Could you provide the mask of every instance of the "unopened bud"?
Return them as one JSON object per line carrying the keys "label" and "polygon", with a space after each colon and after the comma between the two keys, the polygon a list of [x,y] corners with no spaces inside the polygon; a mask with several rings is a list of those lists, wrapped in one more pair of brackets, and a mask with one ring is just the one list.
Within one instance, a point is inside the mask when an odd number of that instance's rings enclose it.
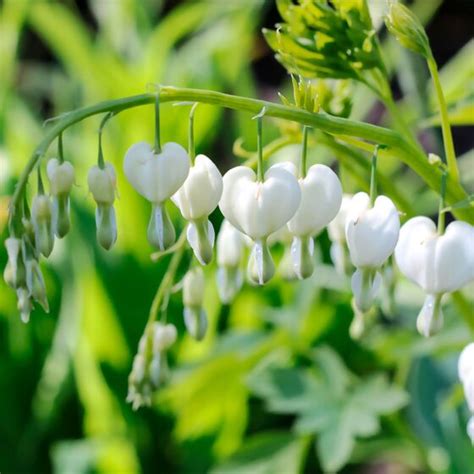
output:
{"label": "unopened bud", "polygon": [[116,191],[116,175],[115,170],[112,164],[106,163],[103,169],[98,166],[94,166],[89,170],[88,177],[88,187],[93,196],[94,200],[99,204],[107,204],[111,205],[114,203]]}
{"label": "unopened bud", "polygon": [[47,257],[51,254],[54,244],[54,234],[52,224],[52,207],[50,198],[43,194],[39,194],[33,199],[31,217],[35,238],[35,244],[38,251]]}
{"label": "unopened bud", "polygon": [[470,439],[472,444],[474,445],[474,416],[472,416],[469,420],[467,426],[467,433]]}
{"label": "unopened bud", "polygon": [[250,281],[258,285],[263,285],[269,281],[273,276],[275,272],[275,266],[266,241],[259,240],[254,243],[248,263],[247,271]]}
{"label": "unopened bud", "polygon": [[310,277],[314,271],[314,262],[313,258],[314,250],[314,239],[310,236],[305,237],[294,237],[291,246],[291,253],[294,271],[298,279],[302,280]]}
{"label": "unopened bud", "polygon": [[67,162],[60,163],[58,159],[54,158],[48,161],[47,168],[47,174],[50,184],[50,191],[53,196],[61,196],[68,195],[70,192],[74,183],[75,177],[74,169],[71,163]]}
{"label": "unopened bud", "polygon": [[420,54],[426,58],[431,57],[431,51],[428,38],[424,29],[418,18],[405,6],[397,2],[393,2],[390,6],[389,14],[385,17],[385,22],[388,29],[404,47]]}
{"label": "unopened bud", "polygon": [[26,273],[21,250],[21,240],[13,237],[10,237],[5,240],[5,245],[8,257],[8,261],[4,271],[4,277],[5,281],[11,288],[15,289],[25,285],[26,283]]}
{"label": "unopened bud", "polygon": [[234,298],[241,288],[243,283],[243,278],[242,273],[239,267],[224,266],[217,269],[216,277],[217,281],[217,286],[220,299],[223,304],[227,304],[231,303]]}
{"label": "unopened bud", "polygon": [[438,165],[442,163],[442,162],[441,158],[437,155],[433,153],[429,153],[428,156],[428,161],[430,165]]}
{"label": "unopened bud", "polygon": [[430,337],[440,331],[444,322],[444,316],[441,307],[441,295],[427,295],[422,308],[417,318],[416,326],[420,334],[426,337]]}
{"label": "unopened bud", "polygon": [[22,287],[17,289],[17,307],[20,312],[21,321],[25,324],[29,322],[31,312],[33,308],[29,292],[26,288]]}
{"label": "unopened bud", "polygon": [[206,333],[208,325],[207,316],[206,312],[202,307],[194,306],[184,307],[184,320],[186,328],[189,334],[195,339],[199,341],[203,339]]}
{"label": "unopened bud", "polygon": [[163,324],[159,322],[155,322],[153,328],[153,353],[157,354],[160,352],[164,351],[170,347],[174,344],[177,338],[177,332],[176,327],[172,324]]}
{"label": "unopened bud", "polygon": [[149,370],[149,375],[151,383],[154,389],[156,389],[166,381],[169,377],[169,370],[166,353],[162,352],[154,355],[150,363]]}
{"label": "unopened bud", "polygon": [[205,283],[204,273],[200,267],[192,267],[186,274],[183,280],[183,305],[186,307],[202,307],[204,299]]}
{"label": "unopened bud", "polygon": [[161,251],[165,250],[173,245],[176,240],[176,235],[174,227],[164,204],[153,204],[152,211],[147,231],[147,238],[151,245]]}
{"label": "unopened bud", "polygon": [[32,258],[26,261],[26,280],[27,286],[29,293],[43,308],[47,312],[49,312],[49,307],[46,290],[44,279],[39,265],[38,261]]}
{"label": "unopened bud", "polygon": [[213,255],[213,249],[215,238],[215,234],[214,229],[210,221],[206,219],[201,219],[201,220],[190,222],[187,228],[187,239],[197,259],[202,265],[206,265],[212,261]]}
{"label": "unopened bud", "polygon": [[59,195],[52,197],[53,223],[53,227],[55,235],[59,238],[63,238],[70,230],[70,204],[68,195]]}
{"label": "unopened bud", "polygon": [[103,204],[98,204],[97,206],[95,215],[96,219],[96,233],[98,242],[104,249],[109,250],[113,246],[117,239],[117,227],[116,223],[115,210],[113,205]]}

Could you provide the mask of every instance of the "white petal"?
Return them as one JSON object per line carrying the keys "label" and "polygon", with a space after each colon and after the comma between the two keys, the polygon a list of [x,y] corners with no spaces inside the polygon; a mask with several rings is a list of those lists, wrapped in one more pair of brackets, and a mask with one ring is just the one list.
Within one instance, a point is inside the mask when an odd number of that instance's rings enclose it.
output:
{"label": "white petal", "polygon": [[463,383],[467,378],[467,377],[472,375],[474,378],[474,342],[467,345],[463,350],[459,358],[458,363],[458,374],[459,378]]}

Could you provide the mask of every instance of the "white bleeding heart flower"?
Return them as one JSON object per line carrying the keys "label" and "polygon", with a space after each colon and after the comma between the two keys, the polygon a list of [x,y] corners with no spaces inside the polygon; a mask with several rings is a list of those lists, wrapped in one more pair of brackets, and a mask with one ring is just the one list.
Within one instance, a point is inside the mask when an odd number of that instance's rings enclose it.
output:
{"label": "white bleeding heart flower", "polygon": [[117,231],[115,211],[113,204],[116,196],[116,175],[115,170],[112,164],[106,163],[104,167],[94,166],[89,170],[88,177],[88,183],[89,189],[92,194],[97,206],[95,215],[96,219],[96,231],[97,239],[101,246],[107,250],[111,249],[117,238]]}
{"label": "white bleeding heart flower", "polygon": [[301,199],[301,192],[297,181],[293,174],[280,165],[274,165],[265,172],[264,182],[259,182],[255,172],[250,168],[243,166],[239,166],[232,169],[225,174],[223,180],[223,191],[219,206],[224,216],[232,225],[255,241],[265,239],[283,226],[293,217],[297,210]]}
{"label": "white bleeding heart flower", "polygon": [[26,272],[21,249],[22,243],[21,239],[13,237],[8,237],[4,243],[7,251],[8,261],[4,271],[4,280],[11,288],[16,289],[26,285]]}
{"label": "white bleeding heart flower", "polygon": [[74,168],[71,163],[66,161],[62,163],[57,158],[51,158],[47,164],[47,174],[50,184],[51,195],[56,196],[64,194],[69,194],[74,183],[75,177],[75,173]]}
{"label": "white bleeding heart flower", "polygon": [[222,177],[216,165],[207,157],[201,154],[196,157],[194,165],[190,168],[189,173],[184,183],[171,199],[179,208],[184,218],[190,221],[187,231],[187,239],[200,263],[204,265],[211,262],[215,237],[215,233],[212,225],[208,217],[218,205],[222,192],[223,185],[222,181]]}
{"label": "white bleeding heart flower", "polygon": [[417,284],[428,294],[440,294],[455,291],[474,279],[474,226],[464,222],[458,221],[453,222],[448,225],[443,235],[438,235],[435,223],[429,218],[420,216],[408,220],[403,226],[400,232],[400,237],[395,252],[395,258],[400,271],[408,278]]}
{"label": "white bleeding heart flower", "polygon": [[156,153],[148,143],[140,142],[131,146],[126,153],[123,166],[125,175],[136,191],[153,204],[152,211],[147,231],[147,238],[152,245],[162,251],[170,247],[175,241],[176,236],[174,228],[163,203],[176,193],[183,184],[188,176],[190,165],[190,159],[185,149],[177,143],[170,142],[165,144],[160,152]]}
{"label": "white bleeding heart flower", "polygon": [[155,354],[162,351],[166,350],[174,344],[177,338],[177,331],[176,327],[172,324],[164,324],[156,321],[153,325],[153,351]]}
{"label": "white bleeding heart flower", "polygon": [[116,175],[114,167],[111,163],[106,163],[103,169],[96,165],[90,168],[88,175],[88,184],[89,190],[93,196],[94,200],[99,204],[106,204],[111,205],[114,203],[116,195]]}
{"label": "white bleeding heart flower", "polygon": [[467,378],[474,375],[474,342],[467,345],[462,351],[458,361],[458,374],[460,381],[464,383]]}
{"label": "white bleeding heart flower", "polygon": [[184,219],[192,221],[205,218],[212,213],[217,206],[221,197],[223,188],[223,182],[221,173],[214,163],[206,156],[201,154],[196,156],[194,164],[189,170],[189,173],[184,183],[172,197],[172,201],[178,206]]}
{"label": "white bleeding heart flower", "polygon": [[280,164],[270,167],[265,174],[263,182],[258,181],[256,174],[252,169],[242,166],[237,167],[227,172],[223,179],[224,184],[222,197],[219,206],[223,214],[232,225],[255,241],[254,247],[249,260],[248,271],[250,280],[261,285],[267,282],[274,275],[274,265],[266,241],[269,235],[283,227],[295,215],[301,200],[301,192],[297,181],[292,172],[288,171],[288,167],[294,167],[290,164]]}
{"label": "white bleeding heart flower", "polygon": [[346,221],[346,240],[349,248],[351,260],[354,266],[358,268],[378,268],[387,260],[394,250],[399,236],[400,224],[398,211],[392,201],[387,196],[378,196],[372,208],[369,195],[363,192],[359,192],[351,198],[350,207]]}
{"label": "white bleeding heart flower", "polygon": [[183,185],[188,175],[190,166],[190,159],[185,149],[179,144],[173,142],[165,143],[160,153],[155,153],[152,147],[146,142],[140,142],[131,146],[126,153],[123,166],[124,172],[131,185],[135,188],[135,190],[153,204],[160,204],[177,192],[179,188]]}
{"label": "white bleeding heart flower", "polygon": [[342,200],[342,187],[338,177],[328,166],[319,164],[311,166],[308,170],[305,177],[298,180],[301,191],[301,200],[297,211],[287,224],[290,231],[294,236],[303,237],[316,235],[335,218],[340,208]]}
{"label": "white bleeding heart flower", "polygon": [[420,216],[411,219],[405,223],[400,232],[400,237],[395,252],[395,258],[400,271],[424,290],[427,295],[422,309],[417,320],[417,327],[420,333],[427,337],[435,333],[441,329],[443,322],[443,314],[441,308],[441,298],[442,294],[455,291],[474,279],[474,227],[467,223],[458,221],[450,223],[443,234],[439,235],[435,223],[427,217]]}
{"label": "white bleeding heart flower", "polygon": [[353,274],[351,280],[351,286],[357,308],[362,312],[366,312],[371,308],[373,304],[382,282],[382,278],[379,272],[357,269]]}
{"label": "white bleeding heart flower", "polygon": [[50,197],[43,194],[38,194],[33,198],[31,213],[31,221],[33,226],[35,239],[35,245],[38,251],[47,257],[51,254],[54,246],[53,212],[53,207]]}
{"label": "white bleeding heart flower", "polygon": [[472,416],[469,420],[467,425],[467,429],[466,430],[468,435],[470,439],[472,444],[474,445],[474,416]]}
{"label": "white bleeding heart flower", "polygon": [[207,314],[203,307],[205,284],[204,274],[201,268],[195,266],[187,272],[183,280],[183,290],[184,322],[187,330],[190,335],[197,340],[202,340],[207,330]]}

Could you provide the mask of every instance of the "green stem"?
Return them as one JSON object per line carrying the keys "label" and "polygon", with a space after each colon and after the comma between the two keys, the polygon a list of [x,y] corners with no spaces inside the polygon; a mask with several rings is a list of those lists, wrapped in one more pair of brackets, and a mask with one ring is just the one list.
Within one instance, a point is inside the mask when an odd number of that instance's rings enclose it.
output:
{"label": "green stem", "polygon": [[160,125],[160,110],[161,90],[159,89],[157,93],[155,95],[154,106],[155,104],[155,141],[154,150],[155,154],[157,154],[161,153],[161,148]]}
{"label": "green stem", "polygon": [[[430,165],[423,151],[406,140],[398,132],[374,125],[324,114],[311,113],[297,108],[260,100],[236,96],[213,91],[170,87],[162,87],[160,93],[160,102],[191,101],[215,105],[256,114],[265,106],[267,116],[296,122],[335,135],[362,139],[375,143],[383,143],[390,147],[390,154],[407,164],[433,189],[439,190],[440,170]],[[10,204],[11,215],[13,215],[21,200],[22,193],[32,170],[40,158],[47,150],[50,145],[63,130],[91,116],[107,112],[117,113],[130,108],[155,103],[156,94],[143,94],[114,100],[106,101],[70,112],[61,117],[48,131],[33,153],[21,175]],[[459,182],[450,178],[448,180],[446,197],[449,204],[464,200],[468,196]],[[458,209],[455,214],[470,223],[474,223],[474,209]],[[367,145],[372,149],[371,143],[359,142],[362,146]]]}
{"label": "green stem", "polygon": [[263,152],[263,142],[262,138],[263,132],[263,116],[261,113],[257,118],[257,160],[258,158],[257,165],[257,178],[259,182],[264,182],[264,175]]}
{"label": "green stem", "polygon": [[41,173],[41,168],[38,164],[37,171],[37,182],[38,194],[40,195],[44,195],[44,187],[42,178]]}
{"label": "green stem", "polygon": [[189,119],[188,142],[188,153],[191,159],[192,164],[194,164],[195,156],[195,152],[194,129],[194,119],[195,111],[197,107],[199,104],[197,101],[192,107],[189,115]]}
{"label": "green stem", "polygon": [[98,164],[99,168],[104,169],[105,167],[105,163],[103,155],[102,144],[102,133],[106,123],[114,114],[113,112],[110,112],[105,115],[100,124],[98,135]]}
{"label": "green stem", "polygon": [[308,138],[309,127],[304,125],[303,129],[303,133],[302,150],[300,168],[300,177],[303,178],[306,176],[307,168],[307,158]]}
{"label": "green stem", "polygon": [[370,187],[370,199],[371,205],[373,208],[377,195],[377,157],[378,153],[379,145],[376,145],[372,158],[371,170]]}
{"label": "green stem", "polygon": [[441,120],[441,124],[446,160],[450,176],[455,180],[459,182],[459,175],[451,128],[449,120],[447,107],[439,76],[437,65],[434,58],[430,57],[427,62],[433,81],[437,98]]}
{"label": "green stem", "polygon": [[176,273],[185,251],[186,247],[186,231],[183,231],[180,236],[176,245],[176,250],[171,259],[170,263],[154,297],[150,310],[147,326],[150,326],[157,318],[160,308],[162,302],[171,289]]}
{"label": "green stem", "polygon": [[445,228],[445,214],[446,214],[444,210],[445,206],[446,185],[448,172],[444,171],[441,180],[440,195],[439,204],[438,223],[437,227],[438,235],[443,235]]}
{"label": "green stem", "polygon": [[58,136],[58,159],[60,164],[62,164],[64,161],[63,141],[63,134],[61,131]]}

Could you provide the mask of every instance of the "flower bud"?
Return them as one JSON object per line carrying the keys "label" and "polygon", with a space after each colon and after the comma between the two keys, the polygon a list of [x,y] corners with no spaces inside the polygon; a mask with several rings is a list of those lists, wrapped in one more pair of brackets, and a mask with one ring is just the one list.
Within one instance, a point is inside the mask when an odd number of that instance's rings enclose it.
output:
{"label": "flower bud", "polygon": [[314,240],[310,235],[305,237],[294,237],[291,246],[291,253],[294,271],[297,277],[301,280],[308,278],[313,274],[314,268],[314,261],[313,257],[314,251]]}
{"label": "flower bud", "polygon": [[92,193],[93,197],[97,204],[102,204],[111,205],[115,202],[116,188],[116,175],[115,170],[112,164],[106,163],[104,168],[101,168],[97,165],[90,168],[88,175],[88,183],[89,191]]}
{"label": "flower bud", "polygon": [[202,307],[204,299],[205,283],[204,273],[200,267],[194,267],[189,270],[184,277],[183,282],[183,302],[184,306],[189,307]]}
{"label": "flower bud", "polygon": [[253,247],[249,258],[247,270],[247,274],[251,282],[257,285],[263,285],[269,281],[273,276],[275,272],[275,266],[266,241],[262,240],[257,240]]}
{"label": "flower bud", "polygon": [[474,341],[465,347],[462,352],[459,358],[458,363],[458,375],[461,382],[464,383],[470,377],[474,378]]}
{"label": "flower bud", "polygon": [[225,266],[218,268],[216,273],[217,287],[220,299],[223,304],[230,304],[243,285],[243,277],[242,272],[239,267]]}
{"label": "flower bud", "polygon": [[425,337],[429,337],[439,332],[443,326],[444,316],[441,307],[441,299],[439,296],[428,294],[425,299],[423,306],[417,318],[416,324],[418,332]]}
{"label": "flower bud", "polygon": [[334,218],[328,225],[328,235],[332,242],[337,242],[346,243],[345,227],[346,229],[346,221],[351,205],[351,201],[353,196],[348,194],[344,194],[341,203],[340,208],[337,214]]}
{"label": "flower bud", "polygon": [[239,267],[242,258],[244,245],[244,235],[233,226],[226,220],[224,220],[221,226],[217,239],[217,262],[220,267]]}
{"label": "flower bud", "polygon": [[26,284],[26,273],[21,250],[21,239],[10,237],[5,240],[5,245],[8,257],[8,261],[4,271],[4,278],[6,283],[13,289],[20,288]]}
{"label": "flower bud", "polygon": [[153,389],[155,390],[166,381],[169,377],[169,370],[166,353],[160,352],[154,354],[150,363],[149,370],[149,376]]}
{"label": "flower bud", "polygon": [[153,353],[156,354],[160,352],[164,351],[170,347],[174,344],[177,338],[177,332],[176,327],[172,324],[164,324],[159,322],[155,322],[153,326]]}
{"label": "flower bud", "polygon": [[98,203],[95,214],[96,224],[96,232],[97,240],[104,249],[109,250],[113,246],[117,239],[117,229],[115,211],[113,205]]}
{"label": "flower bud", "polygon": [[373,305],[382,281],[380,273],[370,269],[365,268],[363,269],[357,269],[352,276],[351,281],[351,286],[354,297],[355,304],[359,311],[364,313],[370,310]]}
{"label": "flower bud", "polygon": [[206,333],[208,325],[206,311],[201,307],[184,307],[184,320],[186,328],[188,332],[192,337],[198,341],[202,340]]}
{"label": "flower bud", "polygon": [[467,426],[467,433],[470,439],[472,444],[474,445],[474,416],[472,416],[469,420]]}
{"label": "flower bud", "polygon": [[52,223],[52,207],[50,198],[43,194],[39,194],[33,199],[31,215],[31,219],[34,231],[36,249],[46,257],[50,255],[53,249],[54,243],[54,235]]}
{"label": "flower bud", "polygon": [[201,219],[188,224],[187,231],[187,239],[196,257],[201,264],[202,265],[206,265],[211,262],[213,255],[213,249],[215,238],[215,234],[214,229],[210,221],[206,219]]}
{"label": "flower bud", "polygon": [[397,2],[391,2],[390,7],[389,14],[385,17],[385,21],[387,28],[404,47],[413,51],[427,58],[431,57],[431,51],[428,38],[424,29],[418,18],[405,6]]}
{"label": "flower bud", "polygon": [[30,295],[28,290],[23,287],[17,288],[17,307],[20,312],[21,321],[25,324],[29,322],[31,312],[33,308]]}
{"label": "flower bud", "polygon": [[53,196],[60,196],[69,195],[75,180],[75,174],[74,169],[71,163],[67,162],[60,163],[58,159],[54,158],[48,161],[47,168],[47,174],[50,184],[50,191]]}
{"label": "flower bud", "polygon": [[162,251],[170,247],[175,243],[176,237],[175,229],[164,204],[153,204],[152,211],[147,231],[147,238],[151,245]]}
{"label": "flower bud", "polygon": [[53,218],[52,217],[54,233],[59,238],[63,237],[70,231],[70,201],[68,195],[61,195],[57,196],[52,196],[52,212]]}
{"label": "flower bud", "polygon": [[346,222],[346,238],[350,253],[351,261],[356,268],[379,268],[389,257],[393,252],[398,239],[400,225],[398,212],[391,200],[384,196],[378,196],[372,208],[367,193],[359,192],[352,198]]}
{"label": "flower bud", "polygon": [[45,312],[49,312],[49,306],[47,297],[46,288],[43,276],[37,260],[33,258],[26,260],[26,282],[29,293],[33,299],[39,303],[43,308]]}

